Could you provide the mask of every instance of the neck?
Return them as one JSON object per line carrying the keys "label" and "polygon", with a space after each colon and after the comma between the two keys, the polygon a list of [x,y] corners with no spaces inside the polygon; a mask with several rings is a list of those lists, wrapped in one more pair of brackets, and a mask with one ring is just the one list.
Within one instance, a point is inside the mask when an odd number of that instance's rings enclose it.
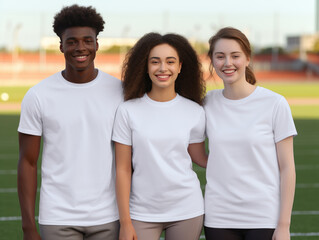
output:
{"label": "neck", "polygon": [[166,102],[171,100],[175,98],[177,94],[174,89],[160,89],[152,87],[152,90],[146,94],[148,94],[148,95],[152,100],[162,102]]}
{"label": "neck", "polygon": [[256,86],[252,85],[245,81],[244,83],[233,84],[229,85],[224,85],[223,95],[227,98],[233,100],[238,100],[244,98],[248,96],[255,90]]}
{"label": "neck", "polygon": [[67,68],[64,70],[62,72],[63,77],[68,81],[75,83],[87,83],[95,79],[98,73],[98,70],[93,67],[92,69],[88,70],[79,71]]}

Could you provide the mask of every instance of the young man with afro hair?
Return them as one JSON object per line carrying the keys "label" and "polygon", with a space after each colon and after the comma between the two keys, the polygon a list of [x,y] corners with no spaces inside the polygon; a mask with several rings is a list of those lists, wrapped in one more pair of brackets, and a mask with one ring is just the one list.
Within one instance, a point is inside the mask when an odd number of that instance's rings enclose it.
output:
{"label": "young man with afro hair", "polygon": [[[117,107],[122,100],[122,90],[121,81],[94,67],[94,61],[98,47],[97,35],[104,29],[104,20],[94,8],[74,5],[65,7],[54,17],[53,31],[60,37],[60,49],[65,59],[65,69],[43,80],[30,89],[25,96],[22,103],[20,121],[18,129],[19,137],[18,192],[21,210],[24,240],[36,240],[40,239],[49,240],[83,240],[118,239],[119,226],[115,192],[113,150],[111,138],[114,117]],[[41,182],[39,214],[39,235],[35,221],[35,207],[37,188],[37,165],[40,152],[41,139],[43,144],[41,171]]]}

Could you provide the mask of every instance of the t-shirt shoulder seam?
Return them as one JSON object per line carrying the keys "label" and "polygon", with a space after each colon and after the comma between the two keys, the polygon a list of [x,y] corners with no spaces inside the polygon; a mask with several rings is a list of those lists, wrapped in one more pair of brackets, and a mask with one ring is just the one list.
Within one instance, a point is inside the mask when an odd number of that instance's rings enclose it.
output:
{"label": "t-shirt shoulder seam", "polygon": [[[35,104],[39,106],[39,110],[41,119],[43,119],[43,114],[41,101],[38,93],[39,92],[37,88],[32,87],[29,91],[31,92],[29,93],[33,95],[34,103]],[[43,80],[49,79],[47,78]],[[37,86],[36,84],[35,86]]]}
{"label": "t-shirt shoulder seam", "polygon": [[272,119],[272,123],[274,127],[274,123],[277,112],[280,104],[285,98],[283,96],[279,95],[278,94],[278,99],[276,99],[276,102],[273,110]]}

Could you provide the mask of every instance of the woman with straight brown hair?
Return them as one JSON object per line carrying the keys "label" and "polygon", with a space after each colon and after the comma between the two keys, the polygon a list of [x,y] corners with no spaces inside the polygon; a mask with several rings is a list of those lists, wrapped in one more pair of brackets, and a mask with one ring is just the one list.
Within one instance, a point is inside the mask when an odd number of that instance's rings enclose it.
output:
{"label": "woman with straight brown hair", "polygon": [[209,139],[209,156],[206,174],[207,182],[205,194],[205,234],[207,240],[290,240],[289,229],[294,196],[295,182],[295,173],[293,149],[293,136],[297,134],[289,106],[284,97],[267,89],[255,85],[256,79],[250,67],[251,55],[251,50],[249,42],[245,35],[237,29],[228,27],[220,30],[209,40],[210,49],[208,54],[211,60],[211,66],[224,83],[224,89],[213,90],[207,94],[205,106],[206,118],[206,133]]}

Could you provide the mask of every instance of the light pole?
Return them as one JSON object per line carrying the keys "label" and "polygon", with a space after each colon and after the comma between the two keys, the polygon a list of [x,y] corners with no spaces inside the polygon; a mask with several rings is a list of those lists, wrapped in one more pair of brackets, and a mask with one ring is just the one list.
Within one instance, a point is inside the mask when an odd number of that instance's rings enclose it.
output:
{"label": "light pole", "polygon": [[120,66],[123,66],[123,62],[125,57],[126,51],[126,45],[123,45],[127,43],[125,43],[125,39],[127,38],[128,33],[130,29],[130,27],[131,26],[128,25],[124,26],[124,27],[122,31],[122,35],[120,45]]}
{"label": "light pole", "polygon": [[18,55],[18,38],[19,30],[21,29],[22,25],[21,23],[20,23],[16,25],[13,31],[13,41],[12,58],[12,63],[15,64],[17,63]]}
{"label": "light pole", "polygon": [[19,67],[18,64],[18,37],[19,31],[23,25],[20,23],[16,25],[13,31],[13,43],[12,56],[12,60],[13,76],[12,74],[13,81],[17,80],[18,76]]}

